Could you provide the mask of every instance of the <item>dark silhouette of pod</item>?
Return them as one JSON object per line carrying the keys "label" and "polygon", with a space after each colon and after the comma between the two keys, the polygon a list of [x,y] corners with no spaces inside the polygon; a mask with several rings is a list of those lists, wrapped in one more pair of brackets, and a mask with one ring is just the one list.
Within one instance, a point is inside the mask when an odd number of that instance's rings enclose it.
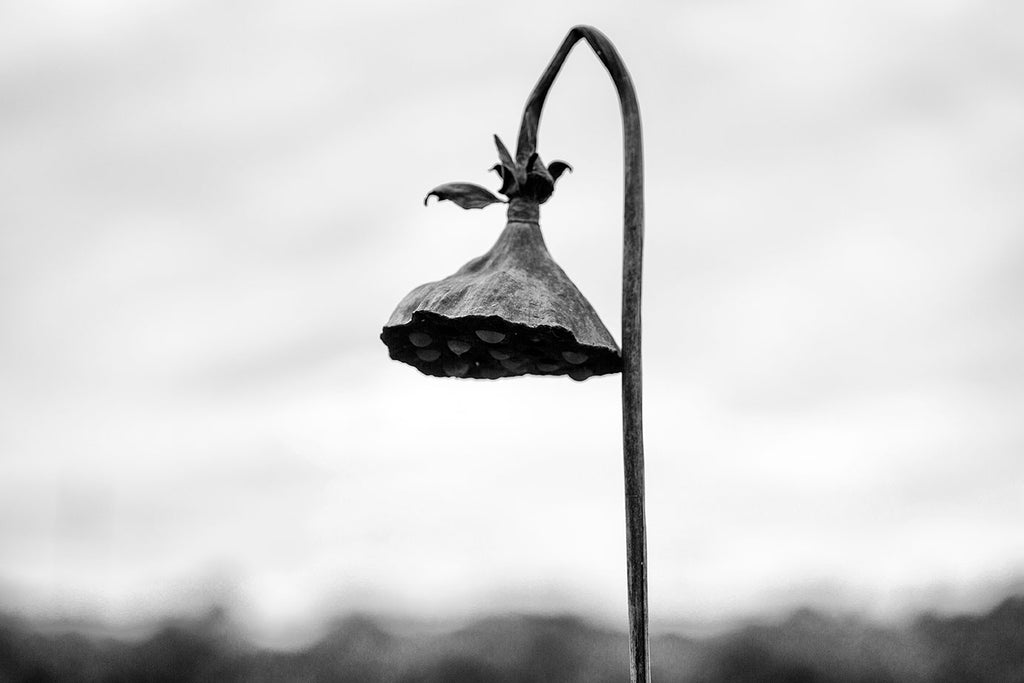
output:
{"label": "dark silhouette of pod", "polygon": [[402,300],[380,334],[393,359],[408,363],[428,375],[491,379],[529,374],[570,375],[577,380],[621,371],[622,362],[618,345],[585,297],[550,256],[540,231],[538,202],[514,198],[509,207],[506,227],[490,251],[470,261],[448,278],[417,287]]}

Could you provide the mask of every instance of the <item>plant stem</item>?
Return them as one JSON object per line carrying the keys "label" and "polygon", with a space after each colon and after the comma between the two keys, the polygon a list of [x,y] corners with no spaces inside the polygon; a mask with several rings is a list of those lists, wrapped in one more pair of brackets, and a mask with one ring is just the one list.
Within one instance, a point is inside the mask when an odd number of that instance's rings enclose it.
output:
{"label": "plant stem", "polygon": [[576,26],[570,30],[527,100],[520,129],[517,152],[517,163],[523,165],[536,149],[539,120],[547,94],[572,47],[581,39],[585,39],[610,74],[619,96],[623,126],[624,154],[624,229],[622,285],[622,340],[623,372],[622,383],[623,441],[629,617],[630,679],[632,683],[650,683],[647,586],[646,536],[642,415],[641,317],[641,289],[644,224],[643,161],[641,126],[637,96],[630,76],[621,58],[608,38],[594,27]]}

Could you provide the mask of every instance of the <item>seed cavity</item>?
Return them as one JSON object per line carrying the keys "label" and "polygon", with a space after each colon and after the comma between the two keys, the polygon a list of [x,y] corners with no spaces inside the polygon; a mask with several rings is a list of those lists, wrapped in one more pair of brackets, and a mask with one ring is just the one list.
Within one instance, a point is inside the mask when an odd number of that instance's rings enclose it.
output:
{"label": "seed cavity", "polygon": [[480,377],[487,379],[496,379],[505,376],[503,371],[493,366],[480,366],[479,371]]}
{"label": "seed cavity", "polygon": [[423,349],[417,350],[416,354],[422,361],[431,362],[436,361],[441,355],[441,351],[434,349]]}
{"label": "seed cavity", "polygon": [[500,332],[488,330],[476,330],[476,336],[486,343],[496,344],[501,342],[505,339],[506,335]]}
{"label": "seed cavity", "polygon": [[511,360],[507,359],[504,359],[500,361],[501,366],[510,371],[515,372],[522,368],[526,361],[522,359]]}
{"label": "seed cavity", "polygon": [[499,349],[491,349],[487,351],[491,357],[497,360],[506,360],[511,357],[511,353],[507,351]]}
{"label": "seed cavity", "polygon": [[432,341],[432,337],[430,335],[423,332],[411,332],[408,336],[410,342],[417,347],[422,348],[430,345]]}
{"label": "seed cavity", "polygon": [[562,351],[562,357],[568,362],[574,365],[579,365],[586,362],[588,358],[587,354],[581,352],[571,351]]}
{"label": "seed cavity", "polygon": [[582,381],[593,375],[591,368],[581,367],[571,369],[568,374],[573,380]]}
{"label": "seed cavity", "polygon": [[557,363],[543,362],[539,362],[537,365],[538,370],[545,372],[554,372],[560,369],[561,365]]}
{"label": "seed cavity", "polygon": [[450,361],[446,361],[443,366],[446,374],[455,377],[464,377],[467,373],[469,369],[469,363],[458,360],[454,360]]}
{"label": "seed cavity", "polygon": [[462,340],[452,339],[447,342],[447,345],[450,350],[457,355],[462,355],[472,348],[471,344]]}

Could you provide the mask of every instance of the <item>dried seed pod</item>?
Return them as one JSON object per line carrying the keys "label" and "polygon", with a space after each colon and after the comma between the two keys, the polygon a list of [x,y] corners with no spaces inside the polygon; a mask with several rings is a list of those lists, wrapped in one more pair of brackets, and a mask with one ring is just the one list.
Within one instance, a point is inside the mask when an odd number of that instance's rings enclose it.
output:
{"label": "dried seed pod", "polygon": [[[416,287],[398,306],[380,335],[393,358],[411,364],[425,374],[440,376],[460,375],[447,370],[433,353],[421,354],[412,351],[431,352],[435,349],[415,349],[412,335],[419,333],[433,340],[443,339],[453,354],[471,360],[464,377],[489,379],[527,374],[574,374],[579,377],[621,372],[621,359],[618,346],[590,304],[550,256],[539,227],[537,200],[513,198],[509,206],[507,226],[489,252],[472,260],[448,278]],[[464,340],[474,338],[495,348],[474,346]]]}

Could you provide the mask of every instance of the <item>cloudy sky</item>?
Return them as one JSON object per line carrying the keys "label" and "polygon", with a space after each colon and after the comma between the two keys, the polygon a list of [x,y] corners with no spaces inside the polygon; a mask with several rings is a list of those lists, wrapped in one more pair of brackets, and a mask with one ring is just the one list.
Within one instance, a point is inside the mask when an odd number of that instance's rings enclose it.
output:
{"label": "cloudy sky", "polygon": [[[456,616],[494,610],[574,610],[625,624],[625,596],[618,379],[433,380],[390,360],[377,335],[401,296],[487,250],[504,224],[503,210],[421,205],[429,188],[455,179],[494,186],[492,133],[514,142],[524,99],[570,26],[594,24],[614,41],[634,76],[644,118],[648,185],[644,320],[651,611],[655,622],[712,621],[808,603],[896,616],[926,604],[954,608],[998,592],[1024,575],[1024,196],[1024,6],[1011,0],[773,0],[523,3],[269,2],[31,2],[0,5],[0,606],[33,615],[91,614],[122,621],[223,600],[265,633],[291,631],[328,613],[359,608],[421,616]],[[588,48],[578,45],[551,92],[540,131],[540,153],[574,164],[541,216],[549,249],[618,335],[621,232],[621,134],[614,88]]]}

